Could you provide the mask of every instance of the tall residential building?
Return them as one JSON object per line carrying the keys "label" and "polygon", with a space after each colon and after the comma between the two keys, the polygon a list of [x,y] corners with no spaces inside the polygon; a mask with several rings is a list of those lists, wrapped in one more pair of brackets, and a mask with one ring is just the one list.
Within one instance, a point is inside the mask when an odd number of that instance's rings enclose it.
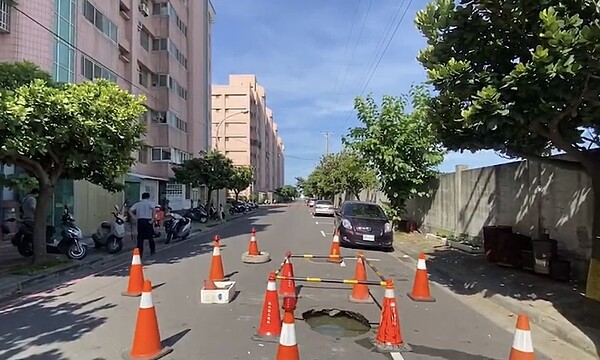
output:
{"label": "tall residential building", "polygon": [[144,94],[147,98],[148,113],[141,119],[149,127],[145,140],[148,146],[136,155],[138,162],[127,176],[125,194],[108,195],[93,185],[83,182],[64,181],[56,195],[56,207],[66,204],[74,205],[76,213],[91,213],[97,227],[97,217],[106,216],[107,207],[126,200],[130,202],[138,200],[142,192],[149,192],[156,202],[167,198],[174,209],[184,206],[191,195],[190,190],[181,185],[169,183],[173,165],[209,149],[211,141],[210,113],[211,73],[211,27],[216,14],[210,0],[37,0],[17,1],[16,8],[10,8],[8,0],[0,0],[0,61],[30,60],[50,72],[58,82],[78,82],[100,77],[114,81],[134,94]]}
{"label": "tall residential building", "polygon": [[254,171],[254,182],[245,193],[268,195],[275,189],[284,185],[284,145],[278,134],[278,127],[274,120],[272,110],[267,107],[266,93],[264,88],[258,83],[255,75],[229,75],[229,85],[212,85],[212,121],[213,149],[223,153],[233,161],[235,165],[251,166]]}

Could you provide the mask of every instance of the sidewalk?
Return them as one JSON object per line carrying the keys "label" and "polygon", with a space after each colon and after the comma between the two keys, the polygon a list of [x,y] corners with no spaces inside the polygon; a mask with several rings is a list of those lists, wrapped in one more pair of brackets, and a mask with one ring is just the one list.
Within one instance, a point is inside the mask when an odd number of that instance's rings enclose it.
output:
{"label": "sidewalk", "polygon": [[585,298],[581,292],[585,291],[576,284],[556,281],[544,276],[518,269],[506,268],[487,262],[482,255],[472,255],[442,245],[438,240],[427,238],[422,234],[412,234],[398,233],[395,237],[396,251],[407,255],[416,260],[420,251],[427,254],[427,264],[431,281],[446,287],[456,294],[463,295],[478,296],[485,300],[490,301],[514,314],[526,313],[531,322],[539,326],[560,339],[594,356],[600,356],[600,303]]}
{"label": "sidewalk", "polygon": [[[56,259],[55,266],[29,274],[25,271],[30,263],[30,258],[25,258],[19,255],[17,251],[9,241],[0,242],[0,300],[10,297],[21,292],[25,288],[37,283],[41,283],[46,279],[66,273],[83,267],[102,266],[107,266],[127,260],[131,255],[131,251],[135,244],[135,234],[131,234],[128,227],[128,233],[124,239],[123,250],[116,254],[108,254],[104,248],[95,249],[91,238],[84,241],[89,244],[88,255],[82,261],[68,261],[65,256],[57,255],[50,255],[50,259]],[[222,225],[217,221],[210,221],[204,224],[192,222],[192,235],[208,229],[221,227],[226,223],[244,216],[242,213],[227,217]],[[164,246],[165,237],[163,228],[162,236],[156,239],[157,248]],[[176,246],[180,240],[174,240],[168,247]],[[252,212],[247,215],[256,213]]]}

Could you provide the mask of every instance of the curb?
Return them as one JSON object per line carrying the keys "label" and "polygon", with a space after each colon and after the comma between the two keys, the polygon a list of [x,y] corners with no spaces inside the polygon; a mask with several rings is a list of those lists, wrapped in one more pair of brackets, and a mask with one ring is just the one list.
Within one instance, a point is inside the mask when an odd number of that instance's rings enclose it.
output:
{"label": "curb", "polygon": [[[90,267],[96,264],[103,263],[110,264],[106,268],[118,265],[130,260],[130,252],[123,252],[116,254],[106,254],[96,259],[85,262],[79,262],[55,269],[48,272],[32,276],[17,282],[0,288],[0,302],[16,295],[22,294],[24,289],[31,285],[53,277],[58,277],[69,271]],[[156,253],[162,252],[192,240],[193,236],[200,233],[209,234],[223,228],[228,224],[239,219],[246,218],[242,215],[233,218],[223,223],[204,229],[198,229],[192,232],[188,238],[184,240],[180,240],[169,245],[156,249]]]}
{"label": "curb", "polygon": [[[485,299],[506,310],[515,314],[526,313],[530,321],[552,335],[582,351],[593,356],[598,356],[595,343],[585,335],[577,333],[573,334],[569,330],[562,327],[557,323],[537,312],[532,312],[527,305],[521,304],[517,304],[501,296],[494,295]],[[440,268],[435,268],[435,273],[455,280],[465,278],[461,274]],[[418,253],[416,256],[412,251],[398,249],[396,253],[406,255],[417,262]]]}

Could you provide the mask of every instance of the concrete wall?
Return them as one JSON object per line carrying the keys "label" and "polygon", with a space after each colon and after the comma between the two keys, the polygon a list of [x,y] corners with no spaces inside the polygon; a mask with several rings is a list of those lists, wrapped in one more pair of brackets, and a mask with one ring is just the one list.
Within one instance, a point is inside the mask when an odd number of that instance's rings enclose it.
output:
{"label": "concrete wall", "polygon": [[112,217],[111,213],[114,209],[115,205],[121,206],[124,200],[124,196],[122,192],[116,193],[109,193],[100,187],[85,181],[76,181],[74,184],[74,207],[73,214],[76,220],[76,225],[81,228],[83,234],[88,236],[94,233],[102,220],[110,221]]}
{"label": "concrete wall", "polygon": [[482,238],[482,227],[489,225],[511,225],[515,231],[535,238],[545,232],[558,241],[559,253],[572,261],[574,277],[584,279],[587,269],[587,264],[591,255],[591,234],[593,215],[593,196],[590,180],[584,172],[561,169],[533,161],[521,161],[490,167],[469,169],[465,166],[457,166],[456,172],[441,175],[430,197],[410,200],[407,205],[406,218],[420,223],[425,231],[432,232],[443,230],[458,234],[465,233],[471,236]]}

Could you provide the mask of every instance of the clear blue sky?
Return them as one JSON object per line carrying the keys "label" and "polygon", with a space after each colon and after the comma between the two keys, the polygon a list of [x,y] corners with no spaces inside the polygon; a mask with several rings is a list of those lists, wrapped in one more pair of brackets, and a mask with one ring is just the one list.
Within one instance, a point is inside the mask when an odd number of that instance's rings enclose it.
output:
{"label": "clear blue sky", "polygon": [[[416,59],[419,50],[425,46],[425,42],[413,23],[416,12],[425,7],[426,0],[318,0],[212,0],[217,13],[213,31],[213,56],[212,61],[213,83],[226,85],[228,76],[233,73],[255,74],[267,93],[267,104],[272,110],[285,146],[286,160],[286,183],[295,184],[295,177],[309,174],[325,150],[324,131],[332,132],[329,151],[334,152],[341,149],[341,137],[351,127],[358,125],[352,106],[354,97],[371,93],[379,100],[383,94],[398,95],[407,92],[411,85],[425,80],[425,72]],[[443,172],[453,171],[455,164],[465,164],[474,168],[508,161],[490,152],[475,153],[450,153],[440,167]],[[379,65],[374,67],[391,37],[391,42]],[[392,33],[399,22],[399,28],[393,38]]]}

